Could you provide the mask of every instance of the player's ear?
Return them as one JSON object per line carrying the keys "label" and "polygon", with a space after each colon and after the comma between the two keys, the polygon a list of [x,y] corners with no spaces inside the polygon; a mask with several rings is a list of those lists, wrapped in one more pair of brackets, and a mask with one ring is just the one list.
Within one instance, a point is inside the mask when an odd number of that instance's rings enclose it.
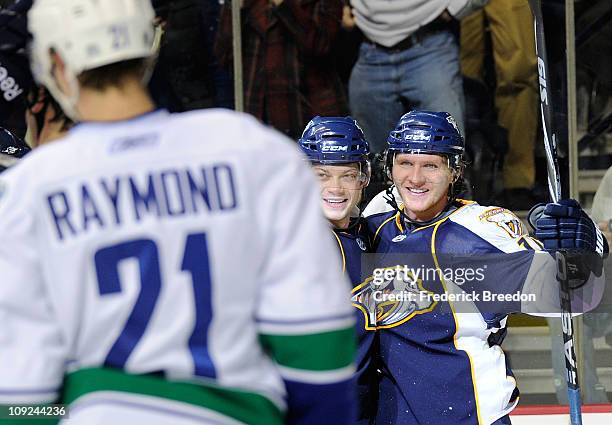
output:
{"label": "player's ear", "polygon": [[452,170],[451,168],[452,178],[452,182],[453,184],[457,182],[459,179],[461,175],[460,169],[454,168]]}
{"label": "player's ear", "polygon": [[68,82],[66,75],[66,66],[64,61],[58,53],[54,49],[50,49],[49,52],[51,63],[52,64],[51,71],[57,85],[62,92],[70,97],[72,95],[72,91]]}

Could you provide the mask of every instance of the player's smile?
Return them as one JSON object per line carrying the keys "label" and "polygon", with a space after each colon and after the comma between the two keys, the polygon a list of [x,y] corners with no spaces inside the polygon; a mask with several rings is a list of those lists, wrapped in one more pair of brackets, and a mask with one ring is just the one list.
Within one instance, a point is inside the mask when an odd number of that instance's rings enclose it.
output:
{"label": "player's smile", "polygon": [[324,197],[323,200],[326,204],[328,208],[337,209],[344,209],[349,199],[347,198],[340,198]]}
{"label": "player's smile", "polygon": [[408,187],[407,189],[410,193],[411,195],[418,196],[423,196],[429,191],[428,189],[424,189],[412,188]]}

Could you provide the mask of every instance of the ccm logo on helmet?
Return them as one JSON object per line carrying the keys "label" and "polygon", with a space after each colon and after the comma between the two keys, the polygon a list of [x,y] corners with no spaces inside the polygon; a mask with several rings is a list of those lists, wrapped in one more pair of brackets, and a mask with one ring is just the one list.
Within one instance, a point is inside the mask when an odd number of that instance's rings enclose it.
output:
{"label": "ccm logo on helmet", "polygon": [[428,141],[431,139],[431,135],[419,134],[408,134],[404,136],[405,141],[406,140],[421,141]]}
{"label": "ccm logo on helmet", "polygon": [[342,146],[331,145],[327,146],[323,146],[321,149],[322,152],[340,152],[344,151],[344,152],[348,151],[348,146]]}
{"label": "ccm logo on helmet", "polygon": [[8,71],[0,62],[0,90],[3,96],[7,101],[11,101],[21,94],[23,91],[15,81],[15,79],[9,76]]}

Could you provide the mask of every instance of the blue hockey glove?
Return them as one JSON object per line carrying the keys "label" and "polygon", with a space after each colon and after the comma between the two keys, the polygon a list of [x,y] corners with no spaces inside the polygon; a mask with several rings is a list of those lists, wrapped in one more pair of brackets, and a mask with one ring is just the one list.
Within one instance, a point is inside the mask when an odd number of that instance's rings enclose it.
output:
{"label": "blue hockey glove", "polygon": [[568,278],[570,282],[570,287],[575,288],[580,286],[587,281],[591,273],[597,276],[601,276],[604,255],[608,254],[608,245],[603,235],[596,225],[583,210],[578,202],[572,199],[561,200],[557,203],[541,204],[537,205],[529,212],[528,219],[535,231],[535,235],[543,244],[546,251],[554,251],[562,249],[568,251],[566,258],[568,265]]}
{"label": "blue hockey glove", "polygon": [[557,202],[533,207],[529,214],[529,221],[535,229],[535,236],[543,243],[546,250],[552,251],[562,249],[596,253],[603,257],[604,253],[608,253],[608,245],[597,225],[588,216],[583,210],[578,202],[572,199],[568,199]]}

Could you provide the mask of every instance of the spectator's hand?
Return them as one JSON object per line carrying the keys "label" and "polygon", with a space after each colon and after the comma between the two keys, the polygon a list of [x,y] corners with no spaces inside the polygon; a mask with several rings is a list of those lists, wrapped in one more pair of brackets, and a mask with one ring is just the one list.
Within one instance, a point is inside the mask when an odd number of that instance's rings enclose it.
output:
{"label": "spectator's hand", "polygon": [[608,243],[608,246],[612,245],[612,218],[609,222],[603,221],[599,223],[599,228],[602,232]]}
{"label": "spectator's hand", "polygon": [[355,26],[355,20],[350,5],[344,5],[343,8],[343,14],[341,24],[343,29],[348,30],[352,30]]}

